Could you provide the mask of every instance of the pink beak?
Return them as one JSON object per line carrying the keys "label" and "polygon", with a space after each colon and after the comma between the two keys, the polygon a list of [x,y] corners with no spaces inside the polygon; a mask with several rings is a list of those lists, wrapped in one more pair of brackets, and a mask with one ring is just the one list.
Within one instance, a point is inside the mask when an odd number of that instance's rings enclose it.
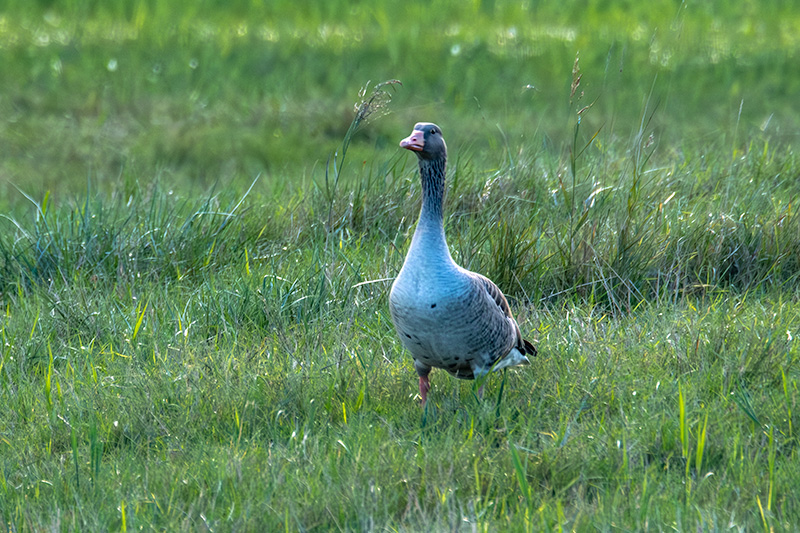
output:
{"label": "pink beak", "polygon": [[424,147],[424,132],[418,130],[414,130],[410,136],[404,139],[400,143],[400,147],[408,149],[414,151],[422,151]]}

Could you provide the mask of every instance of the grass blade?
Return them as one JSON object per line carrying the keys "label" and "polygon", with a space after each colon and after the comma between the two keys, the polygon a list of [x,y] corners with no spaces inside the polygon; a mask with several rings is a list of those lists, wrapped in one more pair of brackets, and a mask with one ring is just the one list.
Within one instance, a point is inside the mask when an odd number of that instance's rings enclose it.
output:
{"label": "grass blade", "polygon": [[529,484],[527,478],[527,474],[520,459],[516,446],[512,444],[510,448],[512,462],[516,475],[520,489],[525,499],[528,510],[533,509],[533,503]]}
{"label": "grass blade", "polygon": [[695,468],[698,476],[701,476],[701,472],[706,441],[707,428],[708,418],[707,412],[706,414],[702,428],[698,435]]}
{"label": "grass blade", "polygon": [[131,339],[131,343],[135,341],[142,325],[146,310],[149,302],[145,302],[144,306],[143,308],[137,307],[137,319]]}

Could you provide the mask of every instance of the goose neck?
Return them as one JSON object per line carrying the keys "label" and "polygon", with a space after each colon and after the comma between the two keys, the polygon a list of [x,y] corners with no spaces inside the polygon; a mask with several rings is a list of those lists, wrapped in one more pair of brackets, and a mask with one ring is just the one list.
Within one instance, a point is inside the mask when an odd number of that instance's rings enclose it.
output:
{"label": "goose neck", "polygon": [[447,246],[443,223],[443,209],[445,186],[445,163],[444,159],[436,160],[426,160],[420,159],[420,168],[422,191],[422,204],[420,214],[412,241],[409,255],[415,257],[421,254],[426,257],[426,262],[439,264],[439,261],[443,261],[447,264],[451,264],[452,260]]}
{"label": "goose neck", "polygon": [[421,158],[419,164],[420,168],[422,195],[422,204],[420,216],[420,223],[438,223],[439,226],[443,226],[443,208],[445,188],[445,170],[446,160],[442,158],[429,160]]}

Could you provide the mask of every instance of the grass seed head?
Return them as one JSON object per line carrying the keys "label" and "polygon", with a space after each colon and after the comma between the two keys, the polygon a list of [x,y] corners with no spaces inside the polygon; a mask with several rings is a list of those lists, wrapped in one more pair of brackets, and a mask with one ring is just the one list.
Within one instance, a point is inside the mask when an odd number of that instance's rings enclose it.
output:
{"label": "grass seed head", "polygon": [[[572,80],[570,94],[570,102],[572,102],[575,94],[580,84],[582,76],[579,65],[579,54],[576,54],[575,60],[573,65],[572,74]],[[579,96],[582,97],[583,93]]]}
{"label": "grass seed head", "polygon": [[[368,96],[370,81],[359,90],[359,100],[354,106],[355,118],[353,122],[355,127],[367,121],[371,118],[379,118],[389,113],[388,106],[391,101],[396,85],[403,85],[399,80],[391,79],[380,83],[374,86]],[[389,91],[390,87],[393,91]]]}

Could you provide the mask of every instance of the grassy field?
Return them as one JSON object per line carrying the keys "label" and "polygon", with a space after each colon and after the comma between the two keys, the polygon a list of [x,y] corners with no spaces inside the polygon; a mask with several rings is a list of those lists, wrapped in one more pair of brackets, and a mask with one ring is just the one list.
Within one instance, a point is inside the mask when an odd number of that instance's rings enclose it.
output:
{"label": "grassy field", "polygon": [[[797,530],[800,519],[798,436],[800,387],[800,162],[796,151],[800,129],[800,5],[786,3],[562,2],[551,6],[512,2],[201,2],[7,0],[0,18],[0,530],[328,531]],[[440,123],[450,151],[446,228],[456,262],[492,277],[507,294],[523,331],[541,351],[531,366],[491,376],[481,402],[472,385],[434,370],[428,408],[420,409],[414,367],[395,336],[387,308],[387,291],[404,258],[419,207],[416,159],[396,146],[417,120]]]}

